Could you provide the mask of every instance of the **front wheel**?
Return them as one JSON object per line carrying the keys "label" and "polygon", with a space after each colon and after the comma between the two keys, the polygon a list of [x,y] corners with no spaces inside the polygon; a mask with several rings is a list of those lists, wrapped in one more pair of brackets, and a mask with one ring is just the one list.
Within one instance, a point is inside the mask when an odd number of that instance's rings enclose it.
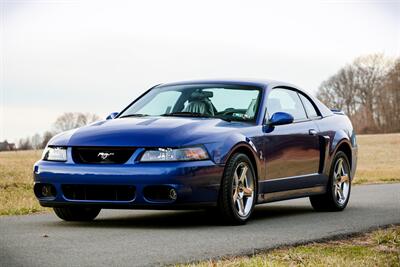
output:
{"label": "front wheel", "polygon": [[84,207],[54,207],[53,209],[56,215],[61,219],[67,221],[91,221],[95,219],[100,212],[101,210],[100,208]]}
{"label": "front wheel", "polygon": [[244,224],[251,215],[255,205],[257,193],[257,186],[254,168],[249,158],[245,154],[237,153],[228,161],[221,184],[221,188],[218,206],[221,214],[224,221],[230,224]]}
{"label": "front wheel", "polygon": [[330,173],[329,180],[326,193],[322,195],[312,196],[311,195],[310,200],[311,204],[315,210],[320,211],[342,211],[347,206],[350,196],[351,187],[350,170],[350,165],[346,154],[340,151],[335,155]]}

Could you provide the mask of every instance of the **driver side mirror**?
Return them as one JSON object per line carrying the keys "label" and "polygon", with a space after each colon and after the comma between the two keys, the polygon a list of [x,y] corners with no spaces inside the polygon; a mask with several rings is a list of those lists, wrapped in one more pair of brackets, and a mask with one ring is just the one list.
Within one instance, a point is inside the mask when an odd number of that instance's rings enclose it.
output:
{"label": "driver side mirror", "polygon": [[293,122],[294,121],[294,117],[290,114],[285,112],[277,112],[273,114],[269,121],[269,124],[272,126],[289,124]]}
{"label": "driver side mirror", "polygon": [[106,117],[106,120],[114,119],[119,113],[120,112],[114,112],[112,113]]}

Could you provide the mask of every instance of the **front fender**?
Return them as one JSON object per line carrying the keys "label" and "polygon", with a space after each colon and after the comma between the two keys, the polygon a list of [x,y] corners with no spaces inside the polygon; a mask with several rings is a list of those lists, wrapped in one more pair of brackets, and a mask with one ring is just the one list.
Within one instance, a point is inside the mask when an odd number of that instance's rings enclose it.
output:
{"label": "front fender", "polygon": [[262,173],[261,166],[262,166],[260,157],[261,153],[261,149],[257,148],[253,141],[243,135],[238,134],[234,134],[227,137],[222,141],[217,143],[209,143],[205,145],[209,152],[212,158],[215,163],[221,165],[225,165],[232,155],[238,151],[245,152],[249,155],[250,159],[254,161],[255,165],[254,167],[258,175]]}

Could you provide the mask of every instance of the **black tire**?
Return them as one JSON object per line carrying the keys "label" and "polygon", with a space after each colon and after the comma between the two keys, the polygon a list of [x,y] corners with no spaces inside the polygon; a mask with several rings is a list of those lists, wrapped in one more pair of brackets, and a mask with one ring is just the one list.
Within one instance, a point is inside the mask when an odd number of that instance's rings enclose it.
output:
{"label": "black tire", "polygon": [[[347,205],[350,198],[351,188],[351,176],[350,178],[351,169],[348,158],[344,152],[340,151],[336,153],[336,154],[332,162],[329,177],[326,193],[322,195],[311,196],[310,201],[313,208],[317,211],[341,211],[345,209]],[[336,166],[340,160],[346,165],[348,178],[348,192],[346,200],[342,203],[339,201],[335,192],[335,179],[334,175]]]}
{"label": "black tire", "polygon": [[[218,207],[219,213],[224,223],[232,225],[238,225],[245,224],[250,217],[253,211],[256,202],[257,196],[257,180],[254,169],[253,165],[250,160],[246,155],[241,153],[238,153],[233,155],[227,163],[225,169],[221,184],[220,192],[219,196]],[[244,216],[239,215],[233,199],[234,181],[234,174],[240,164],[245,164],[250,172],[251,176],[252,183],[253,188],[253,196],[251,202],[250,211]],[[242,197],[246,203],[247,207],[247,201]],[[243,201],[242,204],[243,207]]]}
{"label": "black tire", "polygon": [[91,221],[95,219],[100,212],[101,210],[100,208],[84,207],[54,207],[53,209],[56,215],[61,219],[67,221]]}

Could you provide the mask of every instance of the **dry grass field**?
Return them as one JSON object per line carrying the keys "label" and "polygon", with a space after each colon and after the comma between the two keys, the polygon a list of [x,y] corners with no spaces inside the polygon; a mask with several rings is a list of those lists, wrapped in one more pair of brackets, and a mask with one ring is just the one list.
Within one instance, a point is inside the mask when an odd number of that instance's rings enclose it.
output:
{"label": "dry grass field", "polygon": [[358,163],[355,180],[354,181],[355,184],[378,183],[389,182],[400,182],[400,134],[382,134],[380,135],[362,135],[358,136],[359,153],[358,156]]}
{"label": "dry grass field", "polygon": [[[46,210],[40,206],[33,195],[32,165],[41,157],[41,151],[19,151],[15,152],[0,152],[0,215],[25,214]],[[354,184],[377,183],[400,182],[400,134],[386,134],[384,135],[362,135],[358,137],[359,151],[358,166]]]}
{"label": "dry grass field", "polygon": [[33,193],[33,165],[41,156],[41,151],[13,151],[11,152],[0,152],[0,215],[14,215],[31,213],[46,210],[38,204]]}

